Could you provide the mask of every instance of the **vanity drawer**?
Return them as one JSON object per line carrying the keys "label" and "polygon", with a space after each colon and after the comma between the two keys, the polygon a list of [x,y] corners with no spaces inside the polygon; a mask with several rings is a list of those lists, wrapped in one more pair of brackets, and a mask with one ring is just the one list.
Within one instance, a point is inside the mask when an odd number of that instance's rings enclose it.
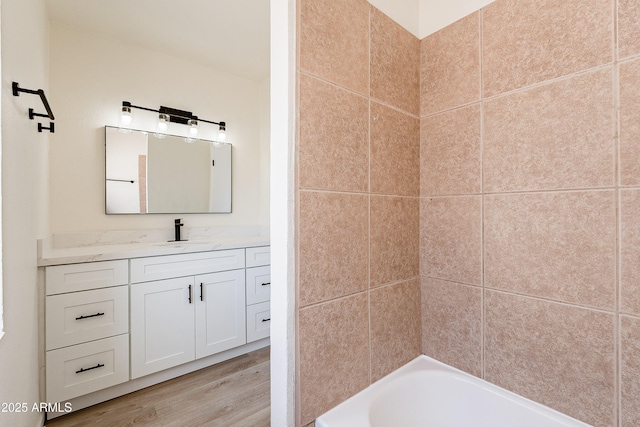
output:
{"label": "vanity drawer", "polygon": [[46,349],[49,350],[122,334],[128,333],[128,285],[110,288],[56,295],[46,297]]}
{"label": "vanity drawer", "polygon": [[131,283],[137,283],[179,277],[189,276],[236,269],[244,269],[245,259],[244,249],[229,250],[162,256],[132,259],[131,262]]}
{"label": "vanity drawer", "polygon": [[269,301],[270,299],[270,266],[248,268],[246,271],[246,304],[249,305]]}
{"label": "vanity drawer", "polygon": [[108,261],[45,267],[45,281],[46,295],[51,295],[69,292],[81,291],[128,284],[128,260],[117,260],[115,261]]}
{"label": "vanity drawer", "polygon": [[263,303],[247,306],[247,343],[271,336],[270,335],[270,302],[265,302]]}
{"label": "vanity drawer", "polygon": [[59,402],[109,387],[129,380],[129,334],[124,334],[118,336],[46,352],[46,398],[48,402]]}
{"label": "vanity drawer", "polygon": [[270,263],[270,246],[265,246],[261,247],[256,247],[246,248],[246,267],[253,267],[269,265]]}

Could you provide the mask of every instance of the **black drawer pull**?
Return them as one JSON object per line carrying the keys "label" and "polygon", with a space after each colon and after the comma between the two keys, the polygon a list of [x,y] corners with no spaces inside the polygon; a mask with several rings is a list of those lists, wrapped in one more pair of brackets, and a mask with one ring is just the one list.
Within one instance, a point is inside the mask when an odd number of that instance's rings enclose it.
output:
{"label": "black drawer pull", "polygon": [[88,371],[99,368],[103,367],[106,365],[100,363],[95,366],[88,368],[82,368],[79,370],[75,372],[77,374]]}
{"label": "black drawer pull", "polygon": [[191,303],[192,305],[192,285],[189,285],[188,287],[189,295],[188,300],[190,305]]}
{"label": "black drawer pull", "polygon": [[272,320],[269,318],[265,319],[262,319],[262,322],[266,322]]}
{"label": "black drawer pull", "polygon": [[92,315],[84,316],[82,316],[76,317],[75,320],[79,320],[91,318],[105,315],[105,313],[99,313],[101,312]]}
{"label": "black drawer pull", "polygon": [[270,282],[265,282],[267,283],[262,283],[262,286],[266,286],[270,285]]}

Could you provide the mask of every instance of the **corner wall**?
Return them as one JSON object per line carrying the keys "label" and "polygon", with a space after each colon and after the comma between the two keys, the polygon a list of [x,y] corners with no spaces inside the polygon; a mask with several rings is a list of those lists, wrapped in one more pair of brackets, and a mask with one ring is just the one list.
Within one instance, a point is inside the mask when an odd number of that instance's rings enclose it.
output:
{"label": "corner wall", "polygon": [[423,351],[429,355],[596,426],[636,426],[640,424],[640,297],[640,216],[640,119],[640,6],[634,0],[564,1],[558,0],[530,1],[500,0],[421,40],[421,266]]}
{"label": "corner wall", "polygon": [[297,335],[298,341],[297,374],[297,425],[306,425],[324,412],[420,354],[419,273],[418,239],[419,221],[419,83],[418,74],[419,40],[364,0],[301,0],[298,11],[298,110],[296,220],[297,250]]}
{"label": "corner wall", "polygon": [[[36,239],[47,234],[47,158],[50,140],[47,133],[37,133],[37,120],[28,120],[28,109],[33,108],[38,112],[44,108],[38,96],[28,94],[12,95],[12,81],[18,82],[23,89],[43,89],[50,100],[48,79],[48,24],[44,2],[40,0],[4,0],[2,4],[1,20],[2,90],[2,300],[4,311],[4,335],[0,341],[0,403],[27,403],[27,412],[0,412],[0,426],[35,426],[43,422],[44,414],[32,411],[33,404],[41,401],[39,390],[38,308]],[[52,102],[53,110],[56,114],[56,104]],[[48,126],[48,121],[43,120],[43,125]]]}

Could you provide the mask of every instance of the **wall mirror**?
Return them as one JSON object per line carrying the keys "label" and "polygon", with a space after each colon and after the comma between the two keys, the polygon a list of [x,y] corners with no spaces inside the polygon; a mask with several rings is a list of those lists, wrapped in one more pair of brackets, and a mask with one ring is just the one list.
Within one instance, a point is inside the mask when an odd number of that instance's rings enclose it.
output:
{"label": "wall mirror", "polygon": [[232,145],[202,140],[187,142],[184,137],[171,135],[161,138],[156,137],[153,133],[131,130],[124,131],[116,127],[105,126],[105,210],[106,214],[197,213],[231,213],[231,163]]}

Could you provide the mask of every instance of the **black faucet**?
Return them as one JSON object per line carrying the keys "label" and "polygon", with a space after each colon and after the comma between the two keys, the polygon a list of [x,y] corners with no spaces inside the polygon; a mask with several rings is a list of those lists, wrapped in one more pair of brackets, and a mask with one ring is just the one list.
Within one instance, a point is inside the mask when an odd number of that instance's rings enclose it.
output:
{"label": "black faucet", "polygon": [[184,241],[181,239],[180,228],[181,227],[185,225],[181,223],[181,218],[174,220],[175,234],[175,241]]}

